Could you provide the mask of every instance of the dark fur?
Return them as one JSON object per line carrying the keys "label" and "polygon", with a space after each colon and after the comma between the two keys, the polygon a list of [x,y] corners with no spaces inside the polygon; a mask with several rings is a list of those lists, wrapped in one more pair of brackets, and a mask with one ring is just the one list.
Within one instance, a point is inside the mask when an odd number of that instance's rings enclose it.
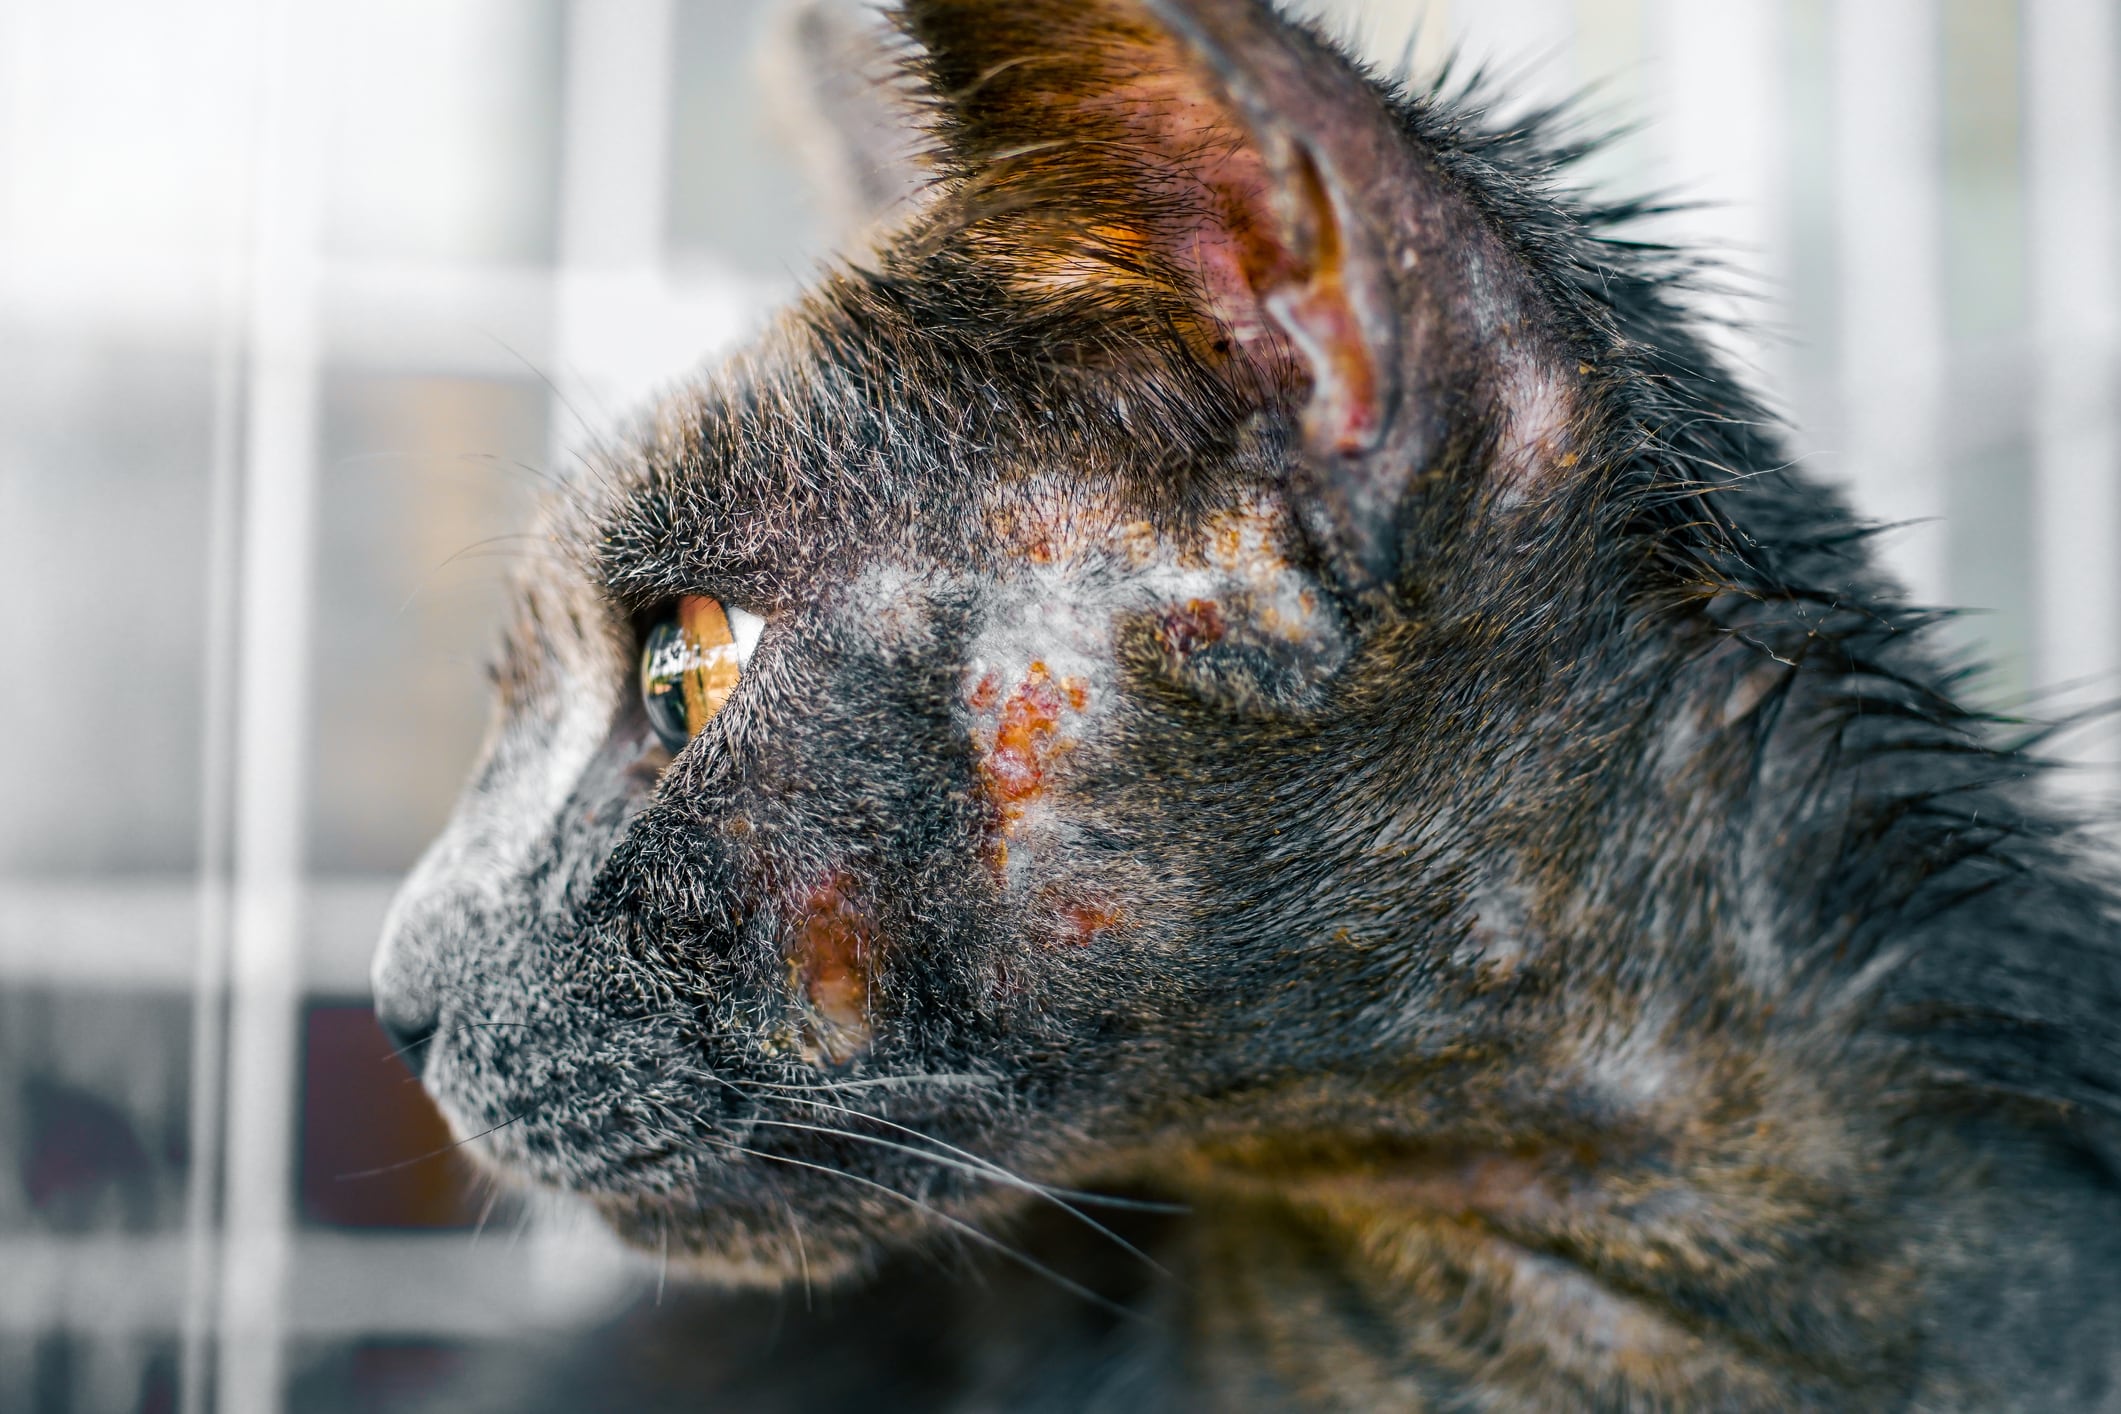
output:
{"label": "dark fur", "polygon": [[[1687,263],[1611,235],[1634,211],[1590,205],[1555,185],[1566,155],[1535,127],[1494,127],[1470,100],[1395,90],[1242,0],[1149,6],[914,2],[905,19],[941,143],[936,189],[868,264],[835,270],[757,347],[676,400],[555,523],[583,570],[530,583],[501,674],[502,718],[458,819],[402,899],[377,976],[385,1014],[435,1034],[425,1073],[447,1113],[505,1169],[588,1196],[631,1239],[728,1281],[924,1283],[890,1251],[956,1245],[980,1262],[1033,1262],[1108,1294],[1128,1319],[1056,1317],[1053,1283],[1007,1281],[948,1316],[991,1359],[968,1372],[861,1323],[818,1332],[731,1388],[812,1388],[819,1359],[858,1359],[905,1405],[1341,1408],[2087,1408],[2112,1404],[2121,1231],[2108,1147],[2116,1095],[2114,901],[2077,828],[2034,799],[2038,765],[1965,708],[1842,505],[1798,471],[1687,317]],[[1338,456],[1320,368],[1282,326],[1236,332],[1168,240],[1208,219],[1190,181],[1253,138],[1230,187],[1301,256],[1306,192],[1359,177],[1383,224],[1343,233],[1363,348],[1389,350],[1382,433]],[[1054,766],[1038,830],[1017,839],[990,789],[965,665],[1054,584],[1110,605],[1113,687]],[[729,708],[667,765],[631,689],[641,627],[686,593],[765,612],[769,631]],[[1261,495],[1269,578],[1219,591],[1212,634],[1143,606],[1160,567]],[[819,1053],[799,937],[844,916],[869,931],[866,1046],[844,1066]],[[1173,73],[1223,124],[1178,147],[1140,140],[1134,84]],[[1179,1203],[1186,1216],[1125,1220],[1171,1277],[1137,1266],[1091,1224],[1110,1213],[1030,1186],[1095,1187]],[[1299,633],[1260,627],[1274,586],[1301,586],[1321,608]],[[1109,528],[1147,522],[1150,570],[1113,558]],[[1558,427],[1510,401],[1532,386],[1563,390]]]}

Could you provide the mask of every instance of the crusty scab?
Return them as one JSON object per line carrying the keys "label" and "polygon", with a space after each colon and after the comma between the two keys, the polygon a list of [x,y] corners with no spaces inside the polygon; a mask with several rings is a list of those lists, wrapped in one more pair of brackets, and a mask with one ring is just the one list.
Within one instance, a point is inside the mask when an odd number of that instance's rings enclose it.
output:
{"label": "crusty scab", "polygon": [[873,915],[860,901],[857,884],[849,873],[836,869],[803,893],[792,908],[788,960],[791,991],[802,1000],[802,1016],[798,1040],[799,1050],[813,1063],[841,1067],[859,1056],[871,1043],[870,997],[879,931]]}
{"label": "crusty scab", "polygon": [[[988,608],[965,661],[959,698],[991,817],[988,855],[996,874],[1012,892],[1032,891],[1044,875],[1042,855],[1066,850],[1066,813],[1054,810],[1048,796],[1065,777],[1070,756],[1095,738],[1124,698],[1126,681],[1120,660],[1128,626],[1146,622],[1174,672],[1183,677],[1192,659],[1229,641],[1238,631],[1315,655],[1338,640],[1340,629],[1314,580],[1290,561],[1287,510],[1278,496],[1264,490],[1245,493],[1177,533],[1103,507],[1084,507],[1079,496],[1037,486],[1014,494],[990,516],[990,528],[1002,549],[1001,568],[987,589]],[[1070,904],[1079,936],[1093,936],[1117,921],[1102,904]]]}
{"label": "crusty scab", "polygon": [[975,715],[974,738],[979,748],[980,782],[997,815],[992,855],[997,870],[1007,870],[1009,838],[1021,832],[1027,816],[1039,803],[1057,761],[1075,742],[1073,727],[1090,708],[1090,688],[1080,675],[1055,679],[1044,659],[1033,659],[1025,675],[1004,697],[996,676],[990,671],[973,687],[966,700]]}

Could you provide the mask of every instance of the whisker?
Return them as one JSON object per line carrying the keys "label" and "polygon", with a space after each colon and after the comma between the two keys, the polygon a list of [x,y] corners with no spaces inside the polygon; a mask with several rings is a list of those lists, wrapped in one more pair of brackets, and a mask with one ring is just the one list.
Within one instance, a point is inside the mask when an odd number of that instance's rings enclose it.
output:
{"label": "whisker", "polygon": [[475,1247],[483,1233],[499,1201],[502,1191],[498,1181],[488,1176],[486,1180],[487,1195],[470,1236],[468,1245]]}
{"label": "whisker", "polygon": [[871,1189],[923,1211],[947,1227],[1117,1317],[1133,1321],[1143,1321],[1141,1314],[1088,1288],[1007,1243],[917,1197],[861,1175],[785,1155],[779,1155],[713,1136],[704,1136],[709,1143],[756,1159],[806,1169]]}
{"label": "whisker", "polygon": [[872,1122],[930,1144],[969,1163],[983,1167],[999,1179],[1027,1186],[1046,1196],[1084,1205],[1183,1217],[1192,1210],[1187,1205],[1174,1202],[1129,1198],[1092,1191],[1039,1183],[1016,1173],[994,1160],[954,1145],[932,1134],[873,1113],[810,1099],[798,1099],[796,1103],[829,1110]]}
{"label": "whisker", "polygon": [[[1129,1210],[1181,1215],[1190,1210],[1182,1205],[1121,1198],[1041,1184],[985,1157],[913,1127],[867,1111],[816,1098],[819,1093],[919,1082],[991,1086],[989,1079],[971,1074],[873,1078],[863,1081],[794,1085],[762,1081],[738,1084],[707,1065],[681,1067],[723,1087],[748,1104],[759,1104],[751,1088],[774,1092],[792,1103],[876,1125],[917,1142],[908,1144],[838,1126],[750,1115],[743,1122],[753,1126],[774,1127],[866,1144],[1029,1194],[1055,1207],[1168,1280],[1173,1274],[1147,1252],[1075,1205],[1079,1203]],[[753,1156],[836,1174],[915,1203],[952,1227],[970,1227],[926,1202],[862,1176],[755,1149],[732,1140],[703,1135],[709,1141]],[[808,1284],[807,1253],[802,1250],[797,1228],[798,1255]],[[685,1014],[672,1012],[640,1019],[643,1023]],[[986,1233],[978,1236],[990,1245],[1000,1246]]]}
{"label": "whisker", "polygon": [[880,1125],[937,1147],[970,1163],[981,1165],[1014,1182],[1029,1185],[1048,1195],[1086,1204],[1111,1207],[1116,1209],[1182,1215],[1191,1210],[1184,1205],[1150,1200],[1128,1199],[1081,1190],[1039,1184],[1014,1173],[995,1161],[949,1143],[931,1134],[873,1113],[814,1099],[798,1098],[796,1103],[829,1110]]}
{"label": "whisker", "polygon": [[797,1252],[804,1290],[806,1312],[813,1311],[812,1294],[812,1280],[807,1257],[807,1250],[802,1236],[800,1221],[792,1205],[784,1200],[782,1205],[788,1220],[792,1238]]}
{"label": "whisker", "polygon": [[992,1088],[996,1083],[989,1077],[968,1073],[936,1073],[920,1075],[871,1077],[857,1080],[841,1081],[825,1081],[804,1085],[779,1084],[761,1081],[746,1082],[751,1088],[798,1094],[825,1093],[883,1088],[911,1088],[927,1086],[977,1088]]}
{"label": "whisker", "polygon": [[[751,1118],[746,1121],[750,1125],[783,1128],[848,1139],[917,1158],[982,1179],[1012,1187],[1044,1199],[1144,1263],[1160,1275],[1168,1278],[1172,1274],[1140,1248],[1069,1204],[1047,1188],[997,1165],[970,1159],[963,1160],[874,1136],[860,1134],[851,1130],[787,1120]],[[904,1131],[905,1126],[891,1125]]]}
{"label": "whisker", "polygon": [[530,531],[498,534],[469,543],[434,565],[432,569],[443,569],[463,559],[473,557],[480,552],[511,544],[525,543],[541,547],[549,546],[550,536],[542,532]]}
{"label": "whisker", "polygon": [[[796,1103],[868,1121],[944,1151],[939,1153],[856,1133],[845,1128],[752,1118],[748,1122],[798,1129],[866,1142],[1027,1192],[1054,1206],[1167,1278],[1172,1274],[1150,1255],[1071,1203],[1070,1198],[1102,1199],[1103,1195],[1087,1195],[1039,1184],[993,1161],[917,1129],[865,1111],[809,1098],[797,1087],[768,1085],[764,1087],[794,1093]],[[748,1102],[755,1102],[744,1088],[704,1066],[700,1072]],[[1157,1210],[1185,1212],[1171,1205],[1152,1205]],[[1113,1200],[1117,1205],[1132,1206],[1139,1200]]]}
{"label": "whisker", "polygon": [[[383,1055],[376,1057],[379,1061],[391,1059],[406,1061],[411,1052],[432,1044],[441,1037],[442,1032],[438,1030],[403,1046],[389,1048]],[[450,1030],[457,1031],[476,1029],[516,1027],[529,1027],[534,1023],[495,1021],[467,1021],[456,1023]]]}
{"label": "whisker", "polygon": [[553,398],[575,421],[580,434],[593,439],[598,435],[597,429],[547,372],[533,360],[499,336],[489,333],[488,338],[505,353],[514,359],[544,386]]}
{"label": "whisker", "polygon": [[378,1167],[339,1174],[334,1177],[335,1182],[359,1180],[402,1170],[428,1161],[492,1134],[524,1119],[530,1114],[526,1109],[485,1130],[462,1138],[423,1154]]}
{"label": "whisker", "polygon": [[667,1218],[662,1225],[660,1251],[660,1259],[655,1304],[659,1308],[663,1304],[670,1262],[670,1230]]}

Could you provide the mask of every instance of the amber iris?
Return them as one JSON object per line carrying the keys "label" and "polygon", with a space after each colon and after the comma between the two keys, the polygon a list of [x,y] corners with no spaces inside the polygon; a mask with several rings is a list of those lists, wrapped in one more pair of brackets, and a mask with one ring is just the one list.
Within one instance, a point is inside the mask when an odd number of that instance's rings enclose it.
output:
{"label": "amber iris", "polygon": [[724,607],[711,597],[693,596],[680,599],[672,616],[657,624],[647,635],[640,667],[641,694],[646,714],[663,745],[675,755],[723,708],[740,679],[741,653]]}

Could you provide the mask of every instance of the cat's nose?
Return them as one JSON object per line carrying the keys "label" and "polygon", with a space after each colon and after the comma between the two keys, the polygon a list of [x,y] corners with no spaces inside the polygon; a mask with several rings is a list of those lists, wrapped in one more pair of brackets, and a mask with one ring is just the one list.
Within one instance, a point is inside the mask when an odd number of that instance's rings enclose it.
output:
{"label": "cat's nose", "polygon": [[424,930],[419,927],[416,905],[419,897],[409,886],[392,905],[372,967],[371,978],[374,1015],[391,1047],[417,1080],[423,1076],[436,1034],[441,1007],[440,996],[431,971],[430,949],[422,945]]}
{"label": "cat's nose", "polygon": [[423,1074],[428,1052],[437,1030],[436,1022],[430,1015],[415,1020],[379,1004],[376,1019],[394,1051],[418,1080]]}

